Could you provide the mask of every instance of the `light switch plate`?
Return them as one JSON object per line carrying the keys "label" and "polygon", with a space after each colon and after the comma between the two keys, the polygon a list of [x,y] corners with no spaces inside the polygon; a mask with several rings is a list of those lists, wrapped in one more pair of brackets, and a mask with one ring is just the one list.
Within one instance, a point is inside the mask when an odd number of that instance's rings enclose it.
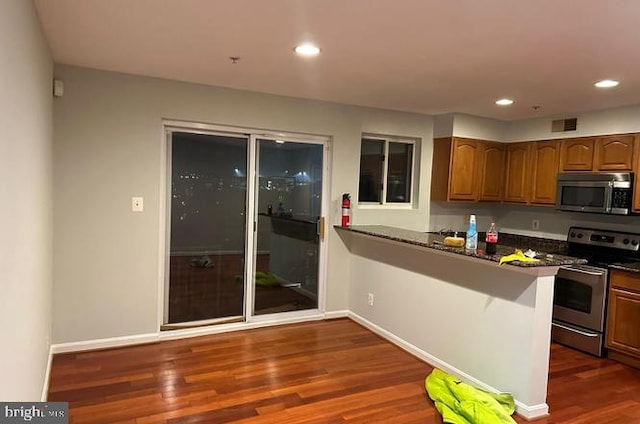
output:
{"label": "light switch plate", "polygon": [[133,212],[143,212],[144,208],[143,201],[143,197],[132,197],[132,203],[131,207]]}

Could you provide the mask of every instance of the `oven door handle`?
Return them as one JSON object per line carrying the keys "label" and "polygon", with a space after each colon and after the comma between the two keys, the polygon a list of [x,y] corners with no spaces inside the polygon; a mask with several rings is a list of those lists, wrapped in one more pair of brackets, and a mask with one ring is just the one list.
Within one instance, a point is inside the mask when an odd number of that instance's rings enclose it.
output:
{"label": "oven door handle", "polygon": [[589,337],[598,337],[599,335],[600,334],[594,333],[590,333],[579,330],[575,328],[562,325],[555,322],[554,323],[553,321],[552,326],[556,326],[572,332],[573,332]]}
{"label": "oven door handle", "polygon": [[605,272],[596,272],[584,270],[579,268],[575,268],[571,266],[561,266],[562,269],[572,272],[577,272],[589,275],[596,276],[603,276]]}

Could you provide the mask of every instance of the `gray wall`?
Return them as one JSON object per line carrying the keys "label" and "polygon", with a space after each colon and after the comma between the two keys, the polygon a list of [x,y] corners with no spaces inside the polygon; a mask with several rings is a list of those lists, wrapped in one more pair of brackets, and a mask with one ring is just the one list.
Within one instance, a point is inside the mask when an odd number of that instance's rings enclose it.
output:
{"label": "gray wall", "polygon": [[[640,132],[640,104],[612,109],[559,116],[511,122],[506,126],[505,141],[519,141],[553,139],[563,138],[634,132]],[[578,119],[576,131],[551,133],[551,121],[555,119],[574,118]]]}
{"label": "gray wall", "polygon": [[[55,74],[65,82],[65,94],[54,106],[55,137],[54,148],[54,228],[56,236],[54,242],[54,341],[60,343],[157,332],[159,327],[158,304],[163,295],[160,281],[161,215],[164,205],[159,204],[163,166],[160,153],[164,142],[162,127],[163,118],[331,136],[331,171],[329,176],[331,208],[328,224],[339,224],[339,203],[342,192],[357,193],[360,136],[362,132],[377,133],[422,138],[419,162],[428,170],[420,174],[420,189],[415,209],[354,210],[354,223],[379,222],[400,223],[408,228],[426,229],[429,215],[428,195],[432,146],[432,118],[428,116],[362,108],[149,78],[57,65]],[[349,261],[346,249],[334,230],[330,229],[328,235],[327,311],[348,309],[348,283]],[[136,195],[145,198],[145,212],[135,213],[130,212],[130,197]]]}
{"label": "gray wall", "polygon": [[0,341],[0,401],[40,401],[43,386],[51,335],[51,290],[52,221],[51,148],[53,135],[52,122],[52,61],[31,1],[19,0],[2,0],[0,4],[0,125],[2,132],[0,142],[0,196],[3,206],[0,210]]}

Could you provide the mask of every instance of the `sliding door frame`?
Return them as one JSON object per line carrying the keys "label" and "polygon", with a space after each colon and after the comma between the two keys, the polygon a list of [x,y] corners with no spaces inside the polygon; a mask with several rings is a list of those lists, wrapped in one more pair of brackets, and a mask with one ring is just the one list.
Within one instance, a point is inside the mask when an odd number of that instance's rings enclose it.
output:
{"label": "sliding door frame", "polygon": [[[197,134],[230,136],[240,138],[245,135],[248,141],[247,158],[247,170],[245,252],[243,322],[231,324],[234,328],[252,323],[271,322],[275,324],[279,321],[302,320],[306,317],[310,319],[324,313],[326,302],[327,248],[328,220],[330,201],[330,156],[331,140],[329,136],[267,130],[252,128],[228,126],[164,119],[162,125],[161,170],[159,201],[160,209],[158,299],[157,326],[159,330],[168,323],[170,254],[171,221],[168,214],[171,208],[171,133],[176,132],[185,132]],[[319,240],[318,299],[318,308],[314,309],[259,315],[253,315],[255,293],[253,281],[255,269],[255,256],[257,245],[257,210],[256,206],[257,192],[257,139],[279,140],[303,143],[323,144],[323,171],[321,217],[325,218],[324,238]],[[204,321],[184,324],[203,325],[213,325],[221,319],[213,319]],[[220,324],[215,327],[223,327],[227,324]],[[176,325],[176,328],[185,328],[185,326]]]}
{"label": "sliding door frame", "polygon": [[[254,261],[257,251],[257,238],[258,210],[255,206],[258,196],[258,175],[259,159],[257,150],[258,140],[274,141],[276,140],[304,144],[321,145],[323,150],[322,161],[322,198],[320,216],[326,227],[328,222],[327,218],[329,211],[329,165],[328,167],[330,141],[329,137],[321,137],[302,134],[264,133],[254,133],[252,137],[251,144],[255,150],[253,157],[255,161],[252,167],[254,181],[252,182],[254,207],[252,210],[254,223],[252,235],[252,241],[251,268],[247,267],[249,281],[253,281],[256,269]],[[249,308],[246,316],[247,322],[273,321],[279,317],[302,317],[324,313],[325,308],[327,253],[325,240],[319,236],[318,259],[318,282],[317,307],[312,309],[255,315],[255,285],[250,283],[251,291],[247,304]],[[324,234],[327,234],[328,229],[324,228]]]}

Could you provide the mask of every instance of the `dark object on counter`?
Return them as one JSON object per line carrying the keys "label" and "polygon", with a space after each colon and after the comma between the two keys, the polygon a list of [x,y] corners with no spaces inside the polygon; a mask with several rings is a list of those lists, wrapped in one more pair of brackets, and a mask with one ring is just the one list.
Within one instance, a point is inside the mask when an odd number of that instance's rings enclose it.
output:
{"label": "dark object on counter", "polygon": [[272,215],[273,211],[273,207],[271,203],[268,203],[267,207],[267,211],[268,215]]}

